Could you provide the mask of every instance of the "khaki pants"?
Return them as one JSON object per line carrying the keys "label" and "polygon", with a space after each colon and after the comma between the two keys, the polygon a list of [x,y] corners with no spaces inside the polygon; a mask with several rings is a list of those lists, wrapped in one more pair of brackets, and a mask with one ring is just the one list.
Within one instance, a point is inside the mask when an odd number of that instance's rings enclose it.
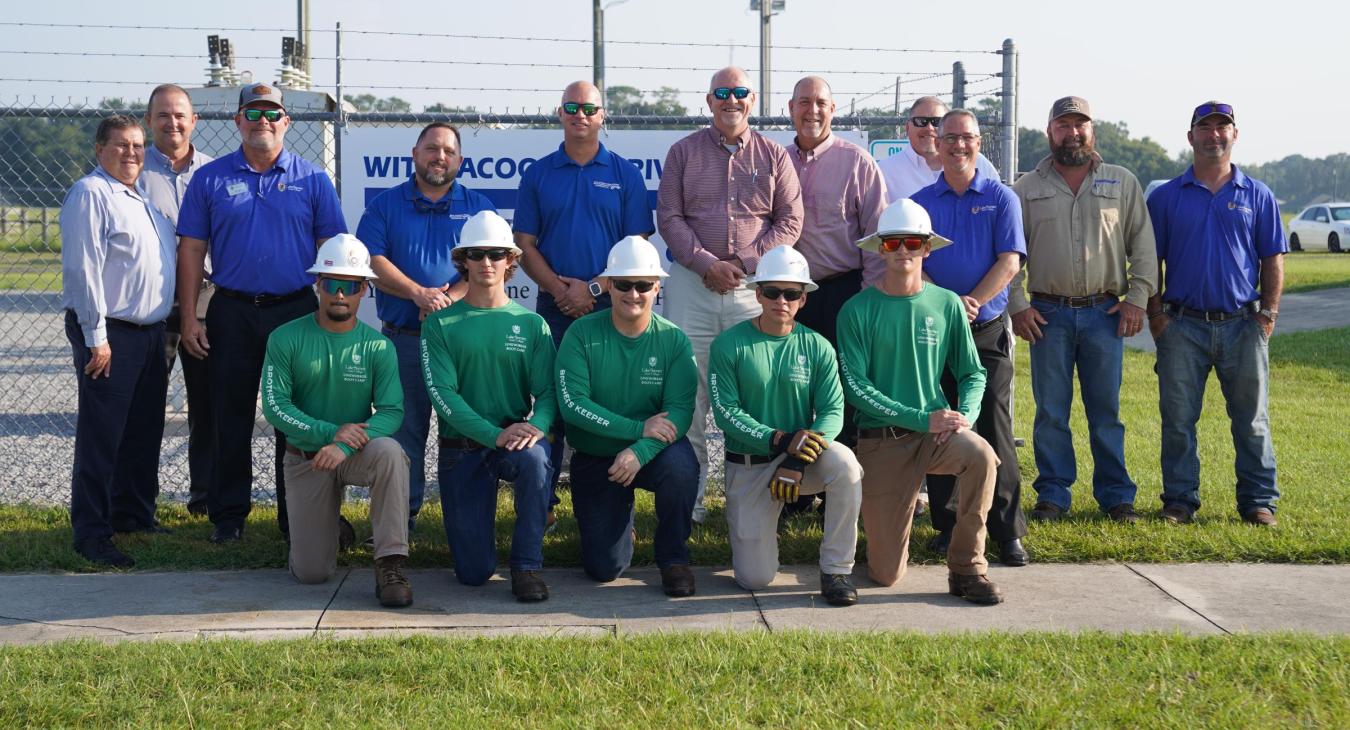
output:
{"label": "khaki pants", "polygon": [[957,501],[956,520],[948,552],[948,567],[953,574],[982,575],[988,571],[984,550],[986,534],[985,520],[992,503],[999,460],[988,443],[972,430],[964,430],[938,446],[933,435],[925,433],[907,433],[900,438],[860,438],[857,448],[858,459],[867,475],[863,480],[861,510],[867,541],[868,574],[873,581],[884,586],[892,585],[902,578],[907,568],[909,541],[916,499],[926,474],[950,474],[955,476]]}
{"label": "khaki pants", "polygon": [[[749,590],[763,589],[772,581],[779,566],[777,521],[784,504],[772,498],[767,485],[773,473],[786,456],[780,456],[769,463],[749,466],[728,462],[726,466],[726,514],[728,519],[734,576],[738,584]],[[854,564],[863,470],[853,453],[845,446],[835,442],[805,471],[801,492],[807,495],[823,492],[827,495],[824,530],[819,561],[821,572],[827,574],[850,574]]]}
{"label": "khaki pants", "polygon": [[338,517],[345,485],[367,486],[370,490],[370,515],[374,536],[376,559],[392,555],[407,555],[409,461],[401,446],[392,437],[372,439],[363,449],[351,455],[333,471],[316,471],[311,461],[287,452],[283,462],[287,489],[285,494],[291,540],[289,563],[292,574],[302,583],[322,583],[335,573],[338,544]]}

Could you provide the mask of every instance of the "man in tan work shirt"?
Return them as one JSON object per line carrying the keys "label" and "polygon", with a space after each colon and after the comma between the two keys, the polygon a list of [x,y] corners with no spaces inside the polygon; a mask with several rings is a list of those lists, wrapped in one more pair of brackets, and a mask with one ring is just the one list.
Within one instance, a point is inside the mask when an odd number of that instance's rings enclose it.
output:
{"label": "man in tan work shirt", "polygon": [[801,234],[804,214],[798,178],[785,148],[749,128],[749,115],[757,97],[744,70],[729,66],[713,75],[707,99],[713,122],[711,126],[688,135],[669,149],[658,194],[657,226],[674,260],[666,286],[665,315],[689,336],[700,372],[700,385],[688,437],[701,464],[699,487],[692,518],[698,523],[704,519],[703,495],[709,463],[704,435],[709,403],[706,384],[711,341],[723,331],[762,312],[753,290],[741,287],[746,276],[755,273],[760,256],[775,247],[795,244]]}
{"label": "man in tan work shirt", "polygon": [[1067,515],[1076,474],[1075,456],[1069,425],[1074,369],[1078,368],[1094,466],[1093,494],[1101,510],[1116,522],[1133,523],[1137,518],[1133,506],[1136,490],[1124,463],[1124,427],[1119,417],[1119,395],[1122,377],[1123,338],[1141,332],[1147,300],[1158,290],[1158,269],[1154,236],[1142,190],[1135,176],[1123,167],[1104,163],[1095,150],[1091,114],[1087,100],[1070,95],[1053,103],[1047,130],[1051,153],[1012,186],[1021,200],[1027,245],[1026,263],[1011,284],[1009,305],[1015,334],[1031,343],[1031,375],[1036,408],[1033,442],[1038,475],[1033,485],[1039,496],[1030,518],[1051,521]]}

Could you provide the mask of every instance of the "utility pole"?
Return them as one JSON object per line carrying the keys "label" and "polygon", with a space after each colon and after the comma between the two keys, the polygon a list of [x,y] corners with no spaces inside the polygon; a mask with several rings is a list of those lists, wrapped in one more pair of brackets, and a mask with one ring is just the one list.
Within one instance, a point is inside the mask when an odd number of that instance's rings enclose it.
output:
{"label": "utility pole", "polygon": [[772,14],[772,0],[759,0],[760,23],[760,117],[770,117],[771,104],[770,59],[771,35],[770,23]]}
{"label": "utility pole", "polygon": [[309,0],[297,0],[297,33],[296,38],[302,41],[303,45],[301,56],[303,63],[301,70],[306,73],[310,71],[311,48]]}
{"label": "utility pole", "polygon": [[601,0],[593,0],[593,82],[600,92],[602,104],[605,103],[604,45],[604,11],[601,5]]}

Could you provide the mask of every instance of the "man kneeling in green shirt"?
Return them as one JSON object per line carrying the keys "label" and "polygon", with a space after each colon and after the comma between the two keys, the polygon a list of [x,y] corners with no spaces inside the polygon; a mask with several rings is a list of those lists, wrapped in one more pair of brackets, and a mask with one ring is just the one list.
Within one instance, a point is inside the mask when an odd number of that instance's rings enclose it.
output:
{"label": "man kneeling in green shirt", "polygon": [[611,297],[613,308],[586,315],[570,326],[562,341],[556,362],[558,404],[574,451],[571,461],[571,494],[579,529],[583,567],[592,578],[605,583],[617,578],[632,560],[634,487],[653,491],[658,525],[653,543],[665,593],[675,598],[693,595],[696,588],[687,550],[700,466],[685,435],[691,423],[699,375],[690,340],[678,327],[652,311],[664,273],[656,247],[641,237],[629,236],[616,243],[609,253],[606,269],[599,275]]}
{"label": "man kneeling in green shirt", "polygon": [[368,486],[375,551],[376,597],[386,607],[403,607],[412,604],[411,586],[401,570],[407,555],[409,460],[393,437],[403,420],[403,397],[392,342],[355,317],[368,280],[375,279],[366,247],[354,236],[342,233],[324,242],[309,273],[318,275],[319,310],[278,327],[268,338],[261,382],[264,418],[287,437],[287,453],[283,461],[290,540],[289,564],[292,574],[302,583],[322,583],[335,574],[339,512],[346,484]]}
{"label": "man kneeling in green shirt", "polygon": [[[893,585],[906,573],[912,517],[925,474],[955,474],[958,498],[957,519],[947,556],[950,592],[975,603],[996,604],[1003,600],[998,587],[986,578],[985,521],[993,499],[998,458],[989,444],[973,430],[986,380],[959,296],[923,280],[922,261],[934,250],[952,242],[933,233],[928,212],[909,199],[900,199],[883,211],[875,234],[858,242],[859,247],[880,253],[886,266],[883,280],[850,299],[839,312],[838,332],[845,397],[856,409],[859,432],[857,455],[866,473],[862,486],[862,518],[867,540],[868,575],[880,585]],[[945,369],[950,369],[959,384],[958,410],[952,410],[940,387]]]}
{"label": "man kneeling in green shirt", "polygon": [[844,404],[834,349],[823,336],[794,321],[809,292],[815,290],[804,256],[788,246],[766,252],[746,286],[754,288],[763,314],[727,329],[714,340],[710,350],[708,391],[716,422],[726,435],[726,504],[735,581],[748,590],[764,589],[773,579],[778,569],[777,521],[784,504],[793,504],[801,494],[827,494],[820,558],[822,596],[832,605],[845,606],[857,603],[857,593],[850,580],[856,548],[862,469],[849,448],[834,441],[842,428]]}
{"label": "man kneeling in green shirt", "polygon": [[513,595],[522,603],[547,600],[548,588],[542,577],[542,545],[551,494],[549,448],[544,439],[557,413],[553,382],[555,350],[549,327],[541,316],[517,304],[506,294],[505,283],[514,274],[521,251],[515,246],[509,224],[493,211],[479,211],[465,223],[451,259],[469,286],[463,299],[426,317],[421,330],[424,380],[439,423],[440,492],[444,524],[454,559],[455,576],[464,585],[483,586],[496,570],[496,509],[499,480],[512,483],[515,518],[509,561]]}

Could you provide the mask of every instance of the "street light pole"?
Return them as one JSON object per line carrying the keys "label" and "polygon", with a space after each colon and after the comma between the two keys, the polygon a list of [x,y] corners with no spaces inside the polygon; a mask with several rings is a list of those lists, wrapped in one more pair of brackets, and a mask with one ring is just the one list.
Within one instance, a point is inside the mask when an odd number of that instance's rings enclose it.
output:
{"label": "street light pole", "polygon": [[771,104],[770,59],[771,35],[770,24],[772,13],[772,0],[759,0],[760,20],[760,117],[766,117],[770,115]]}
{"label": "street light pole", "polygon": [[601,0],[593,0],[593,83],[599,89],[602,105],[605,105],[604,19],[604,10],[601,5]]}

